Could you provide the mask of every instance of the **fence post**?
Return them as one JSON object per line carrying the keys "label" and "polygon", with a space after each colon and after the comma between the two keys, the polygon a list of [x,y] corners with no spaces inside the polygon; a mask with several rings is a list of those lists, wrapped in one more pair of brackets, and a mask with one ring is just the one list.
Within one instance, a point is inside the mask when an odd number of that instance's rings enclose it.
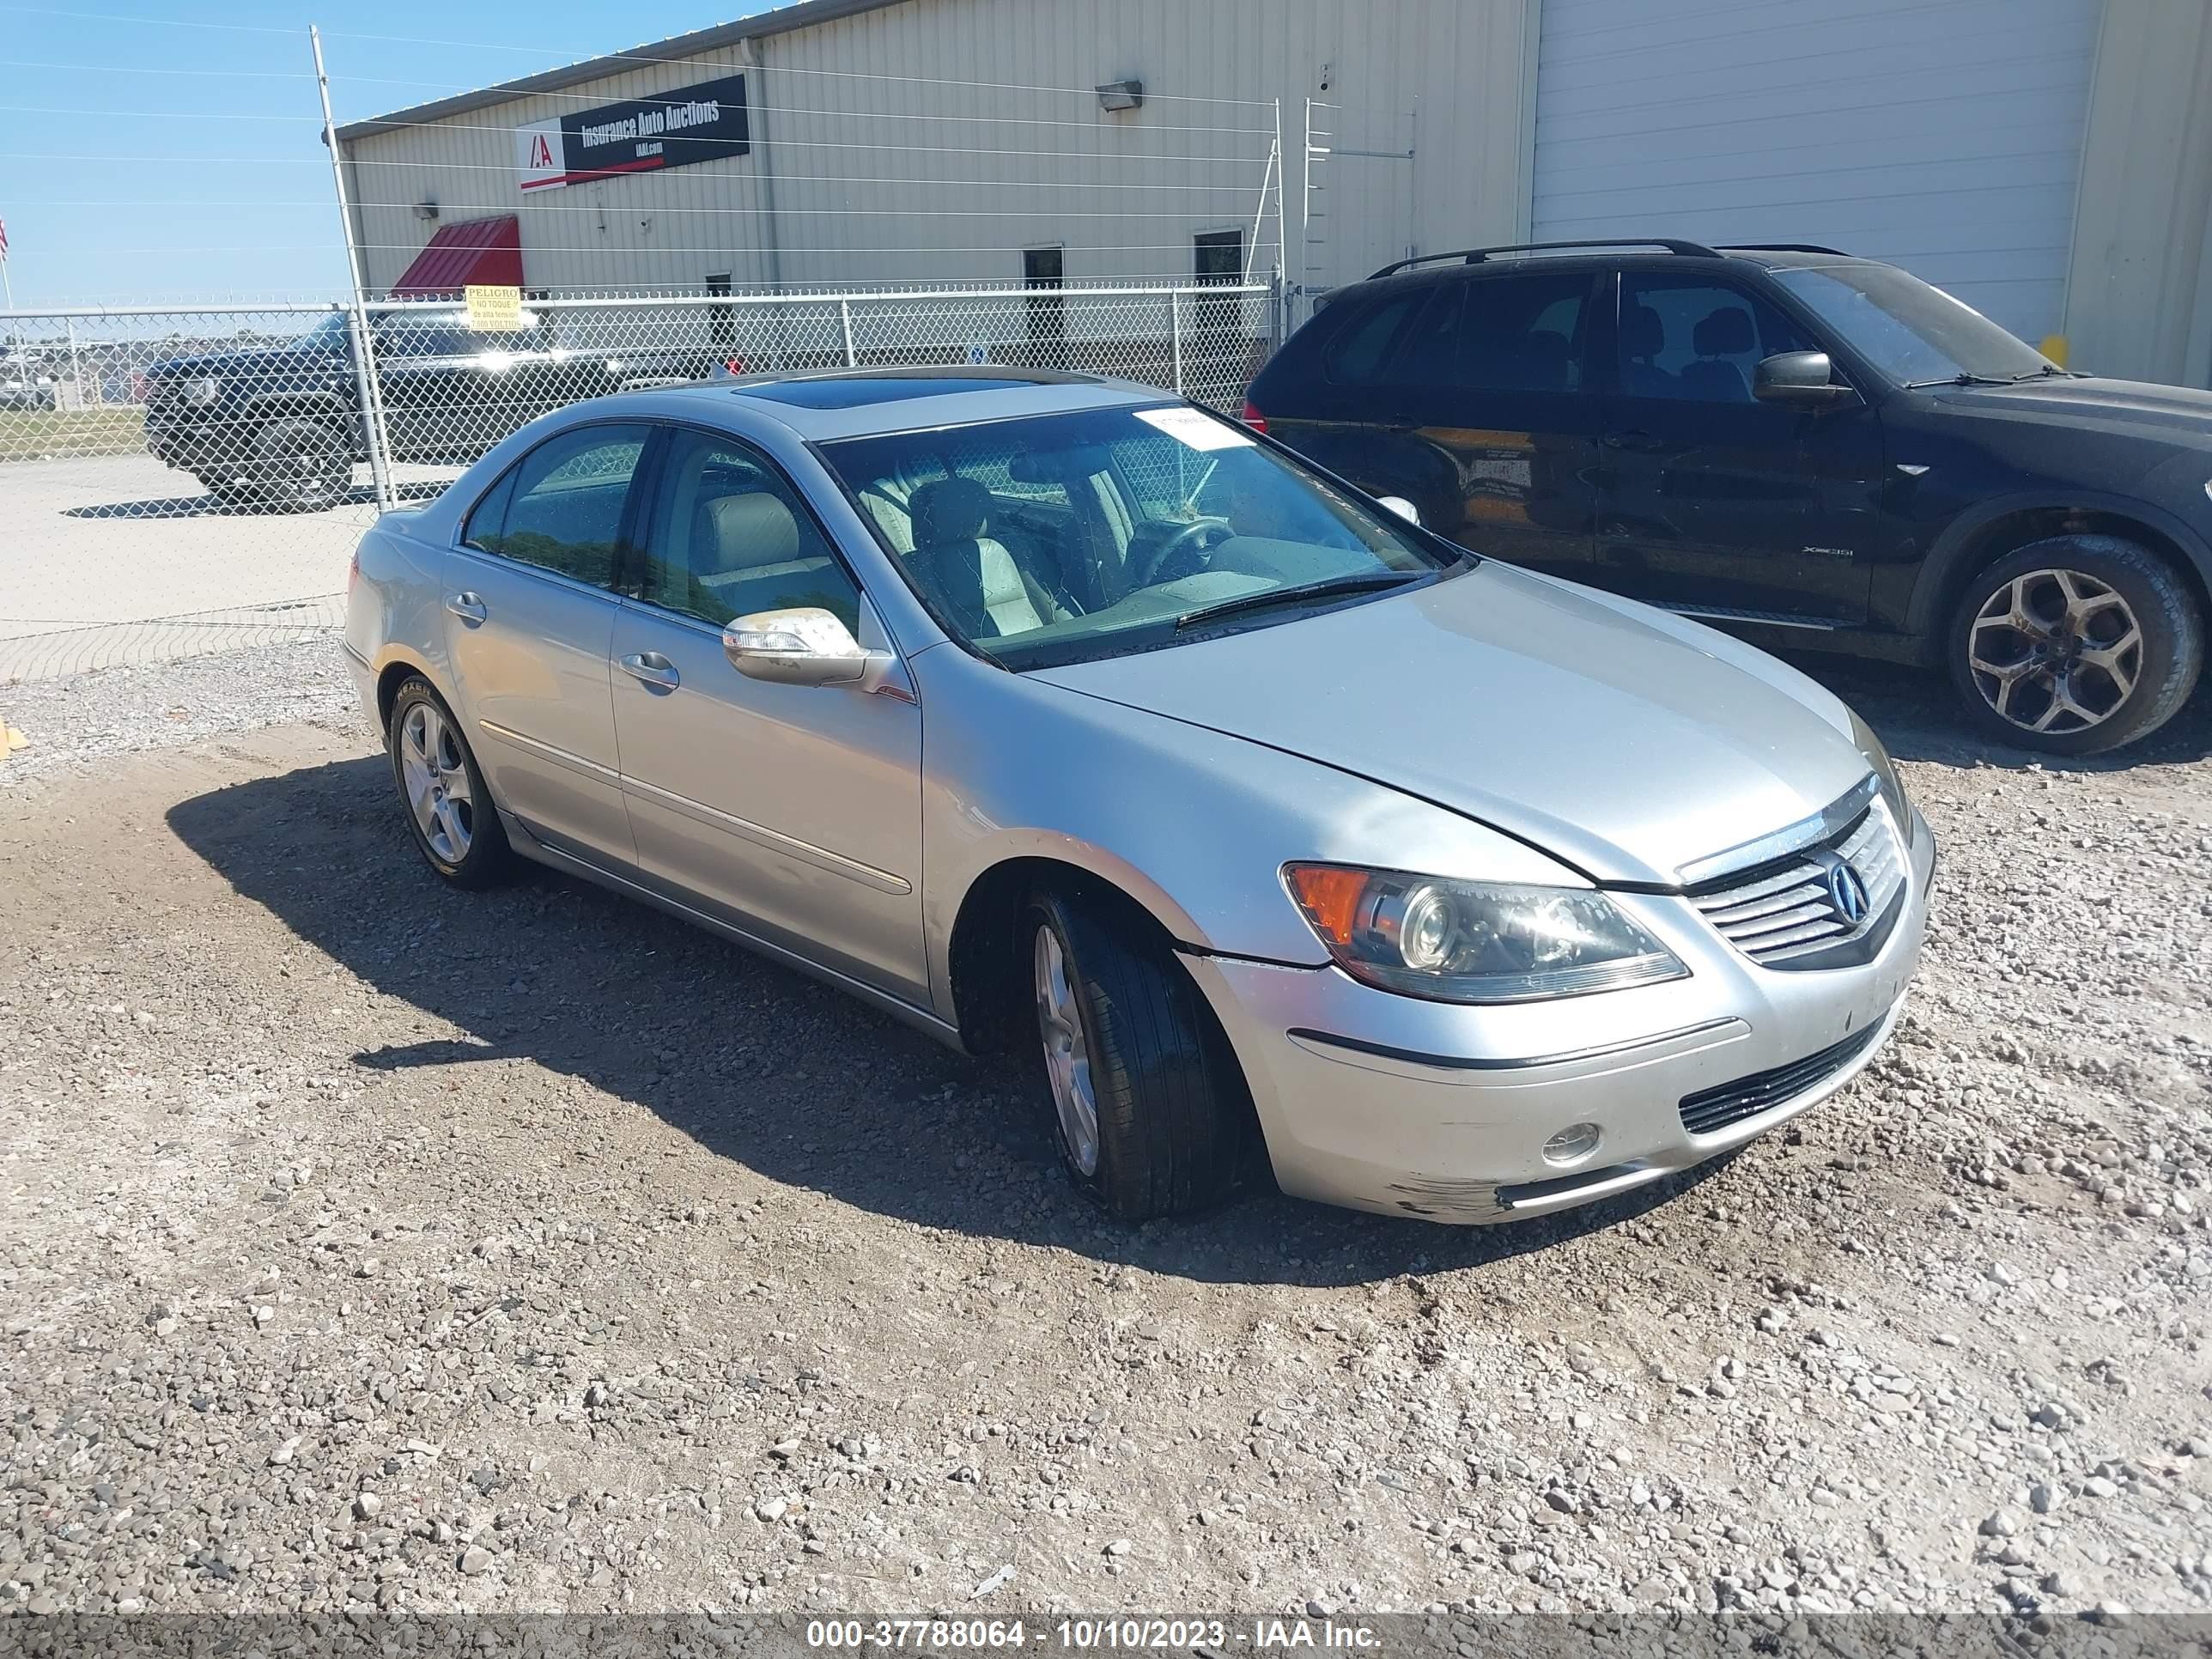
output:
{"label": "fence post", "polygon": [[311,25],[310,40],[323,117],[324,139],[329,151],[349,270],[351,301],[349,326],[352,343],[364,447],[368,454],[379,512],[391,510],[397,503],[390,477],[388,442],[374,363],[362,267],[346,191],[342,155],[336,135],[319,29]]}
{"label": "fence post", "polygon": [[76,318],[67,319],[67,338],[71,380],[76,387],[78,408],[82,409],[91,405],[86,396],[76,325]]}
{"label": "fence post", "polygon": [[849,301],[841,297],[839,303],[846,366],[849,368],[856,367],[857,363]]}
{"label": "fence post", "polygon": [[1180,290],[1171,290],[1169,295],[1173,388],[1178,396],[1183,395],[1184,383],[1182,356],[1182,309]]}

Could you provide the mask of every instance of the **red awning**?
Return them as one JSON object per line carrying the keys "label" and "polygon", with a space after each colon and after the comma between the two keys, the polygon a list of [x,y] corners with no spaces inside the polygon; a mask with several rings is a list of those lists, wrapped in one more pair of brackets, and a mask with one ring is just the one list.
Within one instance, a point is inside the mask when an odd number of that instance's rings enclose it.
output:
{"label": "red awning", "polygon": [[522,287],[523,271],[517,216],[505,216],[442,226],[390,290],[394,298],[457,297],[468,284]]}

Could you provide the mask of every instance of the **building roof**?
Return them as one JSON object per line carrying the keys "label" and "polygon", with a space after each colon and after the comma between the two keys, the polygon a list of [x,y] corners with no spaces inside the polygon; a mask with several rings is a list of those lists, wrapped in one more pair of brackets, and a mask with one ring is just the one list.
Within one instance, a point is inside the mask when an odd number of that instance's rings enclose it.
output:
{"label": "building roof", "polygon": [[531,94],[554,92],[649,64],[683,59],[726,49],[744,40],[763,39],[902,3],[905,0],[801,0],[789,4],[700,30],[345,125],[337,130],[341,142],[398,130],[506,103]]}

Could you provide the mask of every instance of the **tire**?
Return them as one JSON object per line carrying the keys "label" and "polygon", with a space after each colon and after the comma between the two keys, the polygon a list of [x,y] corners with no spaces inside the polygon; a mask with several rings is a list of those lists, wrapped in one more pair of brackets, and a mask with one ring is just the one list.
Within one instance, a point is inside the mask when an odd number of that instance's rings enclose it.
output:
{"label": "tire", "polygon": [[[515,860],[482,773],[451,711],[428,681],[418,676],[405,680],[394,697],[386,736],[393,775],[417,848],[436,872],[456,887],[476,890],[495,885],[511,873]],[[424,762],[429,756],[437,757],[425,776]]]}
{"label": "tire", "polygon": [[249,476],[253,493],[264,505],[285,510],[314,513],[341,502],[351,489],[353,461],[340,434],[330,426],[312,419],[293,418],[275,422],[254,435]]}
{"label": "tire", "polygon": [[2168,561],[2139,544],[2110,536],[2069,533],[2021,547],[1971,578],[1953,615],[1945,651],[1954,684],[1977,726],[1992,738],[2039,752],[2080,757],[2110,750],[2149,734],[2182,709],[2196,684],[2203,655],[2204,622],[2185,578]]}
{"label": "tire", "polygon": [[[1018,933],[1023,972],[1036,994],[1036,1030],[1044,1052],[1044,1097],[1063,1164],[1079,1188],[1112,1216],[1128,1224],[1204,1209],[1223,1201],[1239,1185],[1255,1142],[1249,1093],[1229,1044],[1198,988],[1168,951],[1089,894],[1046,890],[1030,896]],[[1078,1073],[1086,1078],[1093,1107],[1090,1134],[1082,1133],[1066,1091]],[[1065,1000],[1047,988],[1057,972]]]}

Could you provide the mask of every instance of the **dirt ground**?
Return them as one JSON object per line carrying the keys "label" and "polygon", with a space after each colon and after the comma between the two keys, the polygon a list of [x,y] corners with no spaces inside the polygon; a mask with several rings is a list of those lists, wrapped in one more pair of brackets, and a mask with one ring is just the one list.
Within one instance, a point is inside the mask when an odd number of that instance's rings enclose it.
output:
{"label": "dirt ground", "polygon": [[357,724],[283,725],[0,776],[0,1601],[35,1609],[1328,1610],[2212,1608],[2212,715],[2204,704],[2127,763],[2065,770],[1975,757],[1937,687],[1857,670],[1829,678],[1889,736],[1942,845],[1937,915],[1909,1019],[1867,1076],[1791,1128],[1636,1201],[1499,1230],[1455,1231],[1255,1196],[1212,1216],[1127,1231],[1095,1219],[1054,1168],[1041,1109],[1018,1071],[978,1068],[824,988],[658,916],[549,874],[484,896],[446,890],[414,855],[383,763]]}

